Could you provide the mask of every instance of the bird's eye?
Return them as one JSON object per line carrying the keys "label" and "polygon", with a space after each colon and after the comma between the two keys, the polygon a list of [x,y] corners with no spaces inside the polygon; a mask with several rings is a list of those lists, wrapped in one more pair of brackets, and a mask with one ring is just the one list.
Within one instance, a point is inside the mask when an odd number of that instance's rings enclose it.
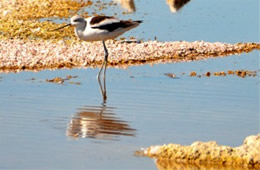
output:
{"label": "bird's eye", "polygon": [[79,18],[77,19],[75,19],[74,22],[79,22],[83,19]]}

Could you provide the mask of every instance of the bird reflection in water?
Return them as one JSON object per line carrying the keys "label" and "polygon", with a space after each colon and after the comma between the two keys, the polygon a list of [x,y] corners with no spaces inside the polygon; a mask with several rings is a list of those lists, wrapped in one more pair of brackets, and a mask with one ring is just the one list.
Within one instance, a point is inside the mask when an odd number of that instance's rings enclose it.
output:
{"label": "bird reflection in water", "polygon": [[66,135],[70,137],[77,138],[94,138],[99,139],[118,140],[120,136],[135,136],[136,130],[129,126],[127,121],[120,120],[120,118],[116,117],[114,111],[117,108],[106,106],[106,101],[107,97],[106,94],[105,77],[103,80],[103,86],[98,78],[98,80],[103,98],[103,103],[99,106],[85,106],[79,109],[79,110],[72,118],[70,122],[67,127]]}
{"label": "bird reflection in water", "polygon": [[121,5],[121,6],[127,10],[127,12],[132,13],[136,11],[136,9],[135,5],[134,0],[113,0],[117,2]]}
{"label": "bird reflection in water", "polygon": [[184,5],[188,3],[190,0],[166,0],[166,1],[169,6],[172,13],[174,13],[181,9]]}
{"label": "bird reflection in water", "polygon": [[83,106],[85,107],[79,109],[79,112],[75,114],[68,125],[66,135],[75,138],[90,138],[105,139],[114,140],[118,139],[119,136],[135,136],[135,129],[129,127],[128,122],[119,119],[119,118],[115,117],[115,113],[112,112],[115,108],[111,107],[101,106]]}
{"label": "bird reflection in water", "polygon": [[100,79],[100,77],[98,77],[98,82],[101,94],[102,94],[103,99],[103,103],[101,104],[105,105],[106,103],[107,98],[106,89],[106,78],[104,75],[103,79],[103,83]]}

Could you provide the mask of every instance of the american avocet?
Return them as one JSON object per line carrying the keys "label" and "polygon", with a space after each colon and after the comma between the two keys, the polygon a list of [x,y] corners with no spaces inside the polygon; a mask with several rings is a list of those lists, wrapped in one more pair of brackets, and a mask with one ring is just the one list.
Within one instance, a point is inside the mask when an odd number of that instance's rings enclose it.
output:
{"label": "american avocet", "polygon": [[86,19],[78,15],[75,15],[77,16],[73,16],[70,20],[70,23],[58,28],[53,30],[54,31],[58,30],[71,25],[75,27],[75,33],[79,38],[80,39],[86,41],[102,41],[105,53],[105,56],[102,65],[98,74],[98,78],[100,78],[100,75],[103,69],[105,66],[104,70],[103,77],[105,77],[108,57],[108,52],[105,44],[105,40],[112,39],[113,39],[121,35],[127,31],[134,28],[138,26],[142,21],[138,20],[139,21],[120,20],[110,16],[97,16],[86,18]]}

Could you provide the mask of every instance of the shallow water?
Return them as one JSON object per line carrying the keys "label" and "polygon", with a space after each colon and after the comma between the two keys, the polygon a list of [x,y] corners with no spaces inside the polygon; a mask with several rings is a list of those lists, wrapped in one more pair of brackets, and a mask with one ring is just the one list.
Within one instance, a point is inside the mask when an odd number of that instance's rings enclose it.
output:
{"label": "shallow water", "polygon": [[[172,142],[182,144],[190,144],[194,141],[199,140],[203,141],[216,140],[219,144],[235,146],[240,145],[245,137],[259,132],[259,77],[250,77],[242,78],[235,76],[200,78],[187,76],[191,70],[203,73],[208,71],[244,68],[258,69],[257,61],[258,52],[254,52],[247,55],[233,56],[196,62],[169,64],[160,64],[152,67],[148,65],[133,67],[126,69],[108,69],[106,82],[108,99],[106,103],[102,105],[102,98],[96,78],[97,69],[92,69],[44,71],[38,73],[24,72],[17,74],[1,74],[2,79],[0,83],[1,133],[1,168],[72,168],[147,168],[151,169],[155,168],[152,161],[146,158],[133,157],[134,151],[153,144],[163,144]],[[46,79],[50,79],[57,76],[65,77],[69,75],[75,75],[79,77],[69,81],[82,83],[80,85],[72,84],[67,81],[62,84],[56,84],[45,82]],[[168,72],[175,73],[179,78],[173,79],[163,75]]]}
{"label": "shallow water", "polygon": [[[245,137],[259,132],[259,77],[251,77],[241,78],[236,76],[214,77],[190,77],[189,72],[194,71],[200,74],[211,72],[244,69],[258,71],[259,76],[259,51],[255,51],[248,54],[184,63],[177,63],[137,66],[124,69],[108,68],[107,73],[106,86],[108,99],[104,104],[96,76],[98,69],[82,69],[30,72],[0,74],[0,144],[1,148],[0,157],[0,169],[88,169],[92,168],[107,169],[156,169],[153,160],[134,156],[134,151],[151,145],[173,143],[187,145],[197,140],[204,141],[214,140],[223,145],[240,146]],[[192,0],[177,13],[171,13],[165,1],[156,1],[152,3],[147,0],[135,0],[136,13],[121,16],[127,18],[142,19],[146,22],[136,29],[125,35],[148,39],[153,39],[155,35],[160,41],[172,41],[179,40],[192,41],[196,40],[228,42],[233,43],[241,41],[259,41],[259,15],[259,1],[230,0],[221,2],[201,0],[197,1]],[[49,83],[44,80],[60,76],[64,78],[68,75],[79,76],[59,84]],[[123,12],[121,8],[112,7],[113,11],[108,8],[105,12],[112,14],[116,12]],[[173,79],[163,75],[167,73],[174,73],[178,77]],[[160,10],[160,15],[156,11]]]}

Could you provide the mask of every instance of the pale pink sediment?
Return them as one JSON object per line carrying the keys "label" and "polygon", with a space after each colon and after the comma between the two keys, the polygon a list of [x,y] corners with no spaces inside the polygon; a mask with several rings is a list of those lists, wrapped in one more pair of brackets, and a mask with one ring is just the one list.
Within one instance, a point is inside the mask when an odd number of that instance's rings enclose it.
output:
{"label": "pale pink sediment", "polygon": [[[17,71],[26,69],[31,70],[53,69],[62,68],[89,67],[95,67],[101,65],[104,57],[104,50],[101,42],[96,42],[92,43],[75,41],[76,42],[65,43],[64,41],[54,42],[46,40],[39,41],[33,40],[25,40],[27,41],[16,39],[12,40],[8,39],[2,39],[0,42],[0,72],[11,71]],[[224,56],[244,52],[248,52],[255,49],[260,49],[260,44],[252,43],[246,43],[230,44],[217,42],[213,43],[200,41],[190,42],[163,42],[151,41],[139,43],[134,42],[132,43],[124,43],[117,41],[108,41],[106,42],[109,53],[108,65],[113,66],[120,66],[125,67],[136,64],[172,62],[198,60],[210,57]]]}

